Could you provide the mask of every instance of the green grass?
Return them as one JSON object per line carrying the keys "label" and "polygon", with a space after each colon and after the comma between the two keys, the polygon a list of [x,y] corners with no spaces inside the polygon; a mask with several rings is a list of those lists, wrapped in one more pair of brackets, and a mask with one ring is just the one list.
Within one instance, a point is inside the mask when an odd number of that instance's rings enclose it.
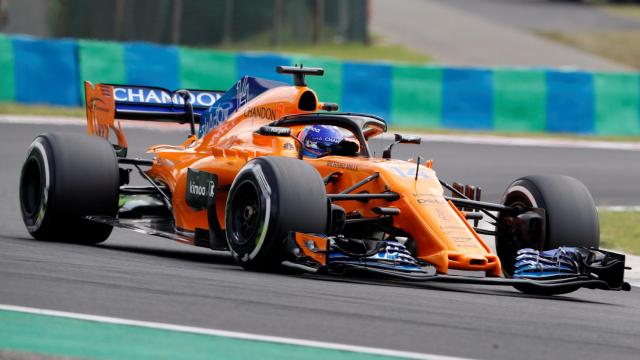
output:
{"label": "green grass", "polygon": [[428,55],[414,51],[400,45],[373,44],[368,45],[357,43],[325,43],[317,45],[286,45],[275,47],[264,45],[249,44],[245,45],[237,45],[219,48],[219,50],[232,51],[260,51],[295,54],[302,54],[323,57],[327,57],[345,60],[368,61],[390,61],[410,63],[424,63],[432,60]]}
{"label": "green grass", "polygon": [[607,5],[604,5],[600,7],[603,11],[610,14],[615,16],[632,20],[640,21],[640,5],[636,4],[611,4]]}
{"label": "green grass", "polygon": [[601,240],[601,247],[606,248],[620,250],[633,254],[640,255],[640,212],[628,211],[621,212],[605,211],[599,211],[600,220]]}
{"label": "green grass", "polygon": [[48,116],[71,117],[85,117],[85,110],[81,107],[63,107],[47,105],[27,105],[4,102],[0,102],[0,114],[30,115],[39,116]]}
{"label": "green grass", "polygon": [[564,32],[537,32],[537,34],[548,39],[583,50],[587,52],[607,58],[632,67],[636,69],[640,69],[640,30],[634,29],[628,29],[624,30],[598,31]]}
{"label": "green grass", "polygon": [[271,45],[271,38],[262,34],[247,40],[245,42],[219,46],[215,49],[225,51],[251,51],[306,55],[339,59],[343,60],[366,61],[388,61],[409,63],[416,64],[423,64],[433,59],[428,55],[408,48],[398,44],[388,44],[383,42],[382,38],[376,35],[372,35],[369,44],[359,43],[342,43],[329,41],[316,44],[302,43],[298,44],[294,43],[287,43],[277,46]]}

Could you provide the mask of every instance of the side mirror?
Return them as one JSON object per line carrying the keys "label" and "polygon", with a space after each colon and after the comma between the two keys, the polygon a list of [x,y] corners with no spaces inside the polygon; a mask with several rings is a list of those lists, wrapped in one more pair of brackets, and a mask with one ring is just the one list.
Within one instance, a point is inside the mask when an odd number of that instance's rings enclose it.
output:
{"label": "side mirror", "polygon": [[338,104],[334,103],[323,103],[322,106],[322,110],[329,111],[329,112],[333,111],[337,111],[339,108]]}
{"label": "side mirror", "polygon": [[395,134],[395,141],[390,144],[389,145],[383,152],[382,158],[386,159],[390,159],[393,146],[396,144],[400,143],[405,144],[420,144],[422,139],[418,136],[407,136],[399,134]]}
{"label": "side mirror", "polygon": [[265,126],[263,126],[258,129],[257,133],[261,135],[270,136],[278,136],[287,137],[291,136],[291,128],[285,127]]}
{"label": "side mirror", "polygon": [[418,136],[410,136],[399,134],[394,134],[395,138],[395,141],[402,144],[421,144],[421,138]]}

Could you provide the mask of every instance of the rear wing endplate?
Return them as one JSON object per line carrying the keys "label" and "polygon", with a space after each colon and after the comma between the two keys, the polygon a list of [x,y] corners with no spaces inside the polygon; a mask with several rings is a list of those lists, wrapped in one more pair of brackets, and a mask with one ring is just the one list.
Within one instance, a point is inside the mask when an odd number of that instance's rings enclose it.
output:
{"label": "rear wing endplate", "polygon": [[[108,140],[110,131],[114,132],[118,141],[118,147],[127,149],[127,142],[119,122],[116,127],[115,119],[169,122],[184,123],[190,122],[190,114],[185,105],[185,100],[179,92],[184,92],[184,90],[172,91],[159,87],[130,85],[100,84],[93,85],[90,81],[85,81],[84,85],[85,91],[85,99],[88,129],[89,134],[103,137]],[[206,110],[211,107],[224,92],[212,90],[186,90],[189,95],[188,102],[193,106],[193,116],[195,121],[199,121],[200,115]]]}

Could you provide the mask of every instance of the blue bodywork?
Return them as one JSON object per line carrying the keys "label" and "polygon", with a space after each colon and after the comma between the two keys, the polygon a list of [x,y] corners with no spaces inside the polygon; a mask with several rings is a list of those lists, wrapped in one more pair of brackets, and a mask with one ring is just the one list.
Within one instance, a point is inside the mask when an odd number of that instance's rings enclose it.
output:
{"label": "blue bodywork", "polygon": [[[182,114],[185,112],[184,99],[174,91],[173,92],[167,89],[156,87],[125,85],[113,85],[113,94],[115,102],[116,111],[121,111],[147,113],[158,113],[159,115],[168,113],[175,114]],[[189,90],[191,96],[190,101],[196,114],[201,114],[212,106],[222,95],[223,91],[197,90]]]}
{"label": "blue bodywork", "polygon": [[288,84],[281,82],[252,77],[245,76],[226,92],[208,109],[201,114],[200,125],[198,133],[198,137],[202,137],[230,117],[236,110],[267,90],[282,86],[289,86]]}
{"label": "blue bodywork", "polygon": [[526,278],[537,279],[554,278],[566,276],[575,276],[580,274],[580,265],[578,261],[578,255],[577,248],[573,247],[561,247],[556,249],[544,251],[540,251],[528,248],[522,249],[517,252],[514,275],[513,278]]}
{"label": "blue bodywork", "polygon": [[332,265],[340,264],[343,265],[350,265],[358,267],[368,267],[386,270],[400,271],[409,273],[428,274],[429,272],[424,269],[409,252],[403,244],[394,240],[386,240],[378,252],[370,256],[364,257],[355,257],[345,253],[335,246],[331,246],[328,255],[328,263]]}

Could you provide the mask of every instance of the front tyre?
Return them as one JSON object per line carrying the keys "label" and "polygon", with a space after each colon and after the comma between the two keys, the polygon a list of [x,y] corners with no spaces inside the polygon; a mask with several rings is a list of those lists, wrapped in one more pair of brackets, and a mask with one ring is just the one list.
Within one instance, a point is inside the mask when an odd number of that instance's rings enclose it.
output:
{"label": "front tyre", "polygon": [[226,204],[225,230],[228,246],[235,260],[246,269],[262,271],[274,270],[281,262],[283,243],[290,231],[313,233],[322,233],[326,231],[329,211],[324,184],[318,172],[310,164],[297,159],[282,157],[261,157],[252,160],[240,170],[231,187]]}
{"label": "front tyre", "polygon": [[[599,247],[600,237],[597,208],[589,191],[583,183],[572,177],[561,175],[534,175],[520,178],[511,183],[503,194],[501,203],[505,205],[526,208],[539,208],[544,209],[545,214],[543,231],[533,244],[523,231],[518,232],[500,231],[496,239],[496,248],[505,273],[510,276],[513,272],[516,252],[521,248],[530,247],[539,250],[546,250],[555,249],[562,246],[594,248]],[[515,287],[524,292],[549,295],[555,293],[542,290],[535,290],[524,287]],[[500,213],[499,218],[503,226],[509,215]],[[513,218],[509,221],[519,221]],[[574,290],[563,291],[569,292]]]}
{"label": "front tyre", "polygon": [[38,136],[27,150],[27,156],[21,172],[19,196],[22,216],[28,232],[36,239],[63,241],[87,244],[95,244],[106,240],[111,233],[112,227],[108,225],[92,222],[82,217],[92,215],[115,216],[118,208],[119,173],[117,159],[111,146],[105,139],[76,134],[47,133]]}

